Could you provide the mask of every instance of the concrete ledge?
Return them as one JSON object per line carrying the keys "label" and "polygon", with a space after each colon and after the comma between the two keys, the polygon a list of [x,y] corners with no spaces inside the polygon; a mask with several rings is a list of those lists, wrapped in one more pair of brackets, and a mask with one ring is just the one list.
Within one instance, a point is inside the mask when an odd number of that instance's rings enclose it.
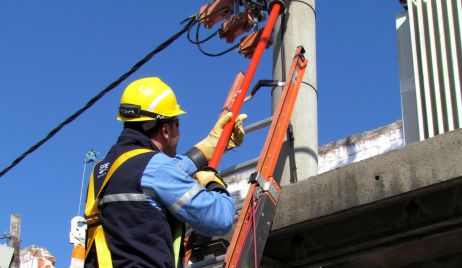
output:
{"label": "concrete ledge", "polygon": [[426,258],[437,258],[446,254],[458,254],[462,248],[462,130],[457,130],[425,141],[409,145],[404,148],[355,163],[308,179],[304,181],[284,187],[273,223],[273,228],[266,246],[264,255],[273,260],[286,264],[290,267],[379,267],[395,267],[422,262]]}
{"label": "concrete ledge", "polygon": [[306,221],[312,220],[344,210],[394,197],[404,193],[457,178],[462,176],[462,129],[409,145],[402,149],[390,152],[374,157],[316,176],[311,177],[307,180],[284,187],[279,203],[273,224],[273,231],[288,227]]}

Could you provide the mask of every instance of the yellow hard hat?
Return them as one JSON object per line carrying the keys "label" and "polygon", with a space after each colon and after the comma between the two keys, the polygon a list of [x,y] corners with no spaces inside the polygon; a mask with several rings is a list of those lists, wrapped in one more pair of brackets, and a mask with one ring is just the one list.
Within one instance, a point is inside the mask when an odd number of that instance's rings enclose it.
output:
{"label": "yellow hard hat", "polygon": [[185,113],[178,104],[174,93],[171,88],[157,77],[148,77],[146,78],[138,79],[129,84],[122,95],[119,108],[119,113],[117,119],[125,122],[146,121],[171,118]]}

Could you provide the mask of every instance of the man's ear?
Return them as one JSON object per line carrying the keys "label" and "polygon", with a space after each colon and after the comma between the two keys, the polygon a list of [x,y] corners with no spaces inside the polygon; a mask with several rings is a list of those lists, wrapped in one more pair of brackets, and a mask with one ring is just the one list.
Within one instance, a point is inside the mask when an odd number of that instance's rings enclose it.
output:
{"label": "man's ear", "polygon": [[167,140],[168,139],[170,135],[170,131],[169,124],[163,124],[161,128],[160,132],[163,138]]}

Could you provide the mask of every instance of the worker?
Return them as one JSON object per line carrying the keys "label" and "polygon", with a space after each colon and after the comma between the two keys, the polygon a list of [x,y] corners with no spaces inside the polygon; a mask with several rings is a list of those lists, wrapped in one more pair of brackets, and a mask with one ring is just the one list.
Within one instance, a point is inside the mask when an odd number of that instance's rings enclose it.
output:
{"label": "worker", "polygon": [[[185,113],[178,104],[174,93],[168,85],[156,77],[147,77],[135,81],[128,85],[121,98],[118,119],[124,122],[123,131],[104,159],[95,165],[87,194],[86,214],[88,226],[86,249],[85,267],[181,267],[183,255],[181,245],[186,223],[199,234],[210,236],[223,235],[230,231],[235,213],[235,204],[226,189],[226,185],[216,172],[206,168],[225,124],[231,120],[231,112],[219,119],[207,137],[198,143],[184,155],[177,155],[176,149],[180,135],[179,130],[179,116]],[[237,117],[227,150],[240,145],[244,137],[243,121],[247,116],[243,114]]]}

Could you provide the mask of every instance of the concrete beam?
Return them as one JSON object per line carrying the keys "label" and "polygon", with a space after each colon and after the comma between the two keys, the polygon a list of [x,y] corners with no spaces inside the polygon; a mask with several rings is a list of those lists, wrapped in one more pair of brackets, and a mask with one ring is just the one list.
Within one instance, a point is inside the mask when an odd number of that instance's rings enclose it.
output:
{"label": "concrete beam", "polygon": [[[462,130],[457,130],[424,141],[408,145],[404,148],[368,159],[316,176],[295,184],[285,186],[280,199],[272,229],[264,254],[270,258],[290,266],[305,267],[318,266],[337,267],[336,264],[343,263],[345,267],[380,267],[373,263],[390,260],[389,266],[417,263],[427,257],[416,253],[412,259],[407,253],[408,263],[402,263],[403,254],[419,248],[436,256],[453,253],[462,249],[460,239],[448,239],[452,237],[462,238]],[[395,264],[392,260],[395,255]]]}

